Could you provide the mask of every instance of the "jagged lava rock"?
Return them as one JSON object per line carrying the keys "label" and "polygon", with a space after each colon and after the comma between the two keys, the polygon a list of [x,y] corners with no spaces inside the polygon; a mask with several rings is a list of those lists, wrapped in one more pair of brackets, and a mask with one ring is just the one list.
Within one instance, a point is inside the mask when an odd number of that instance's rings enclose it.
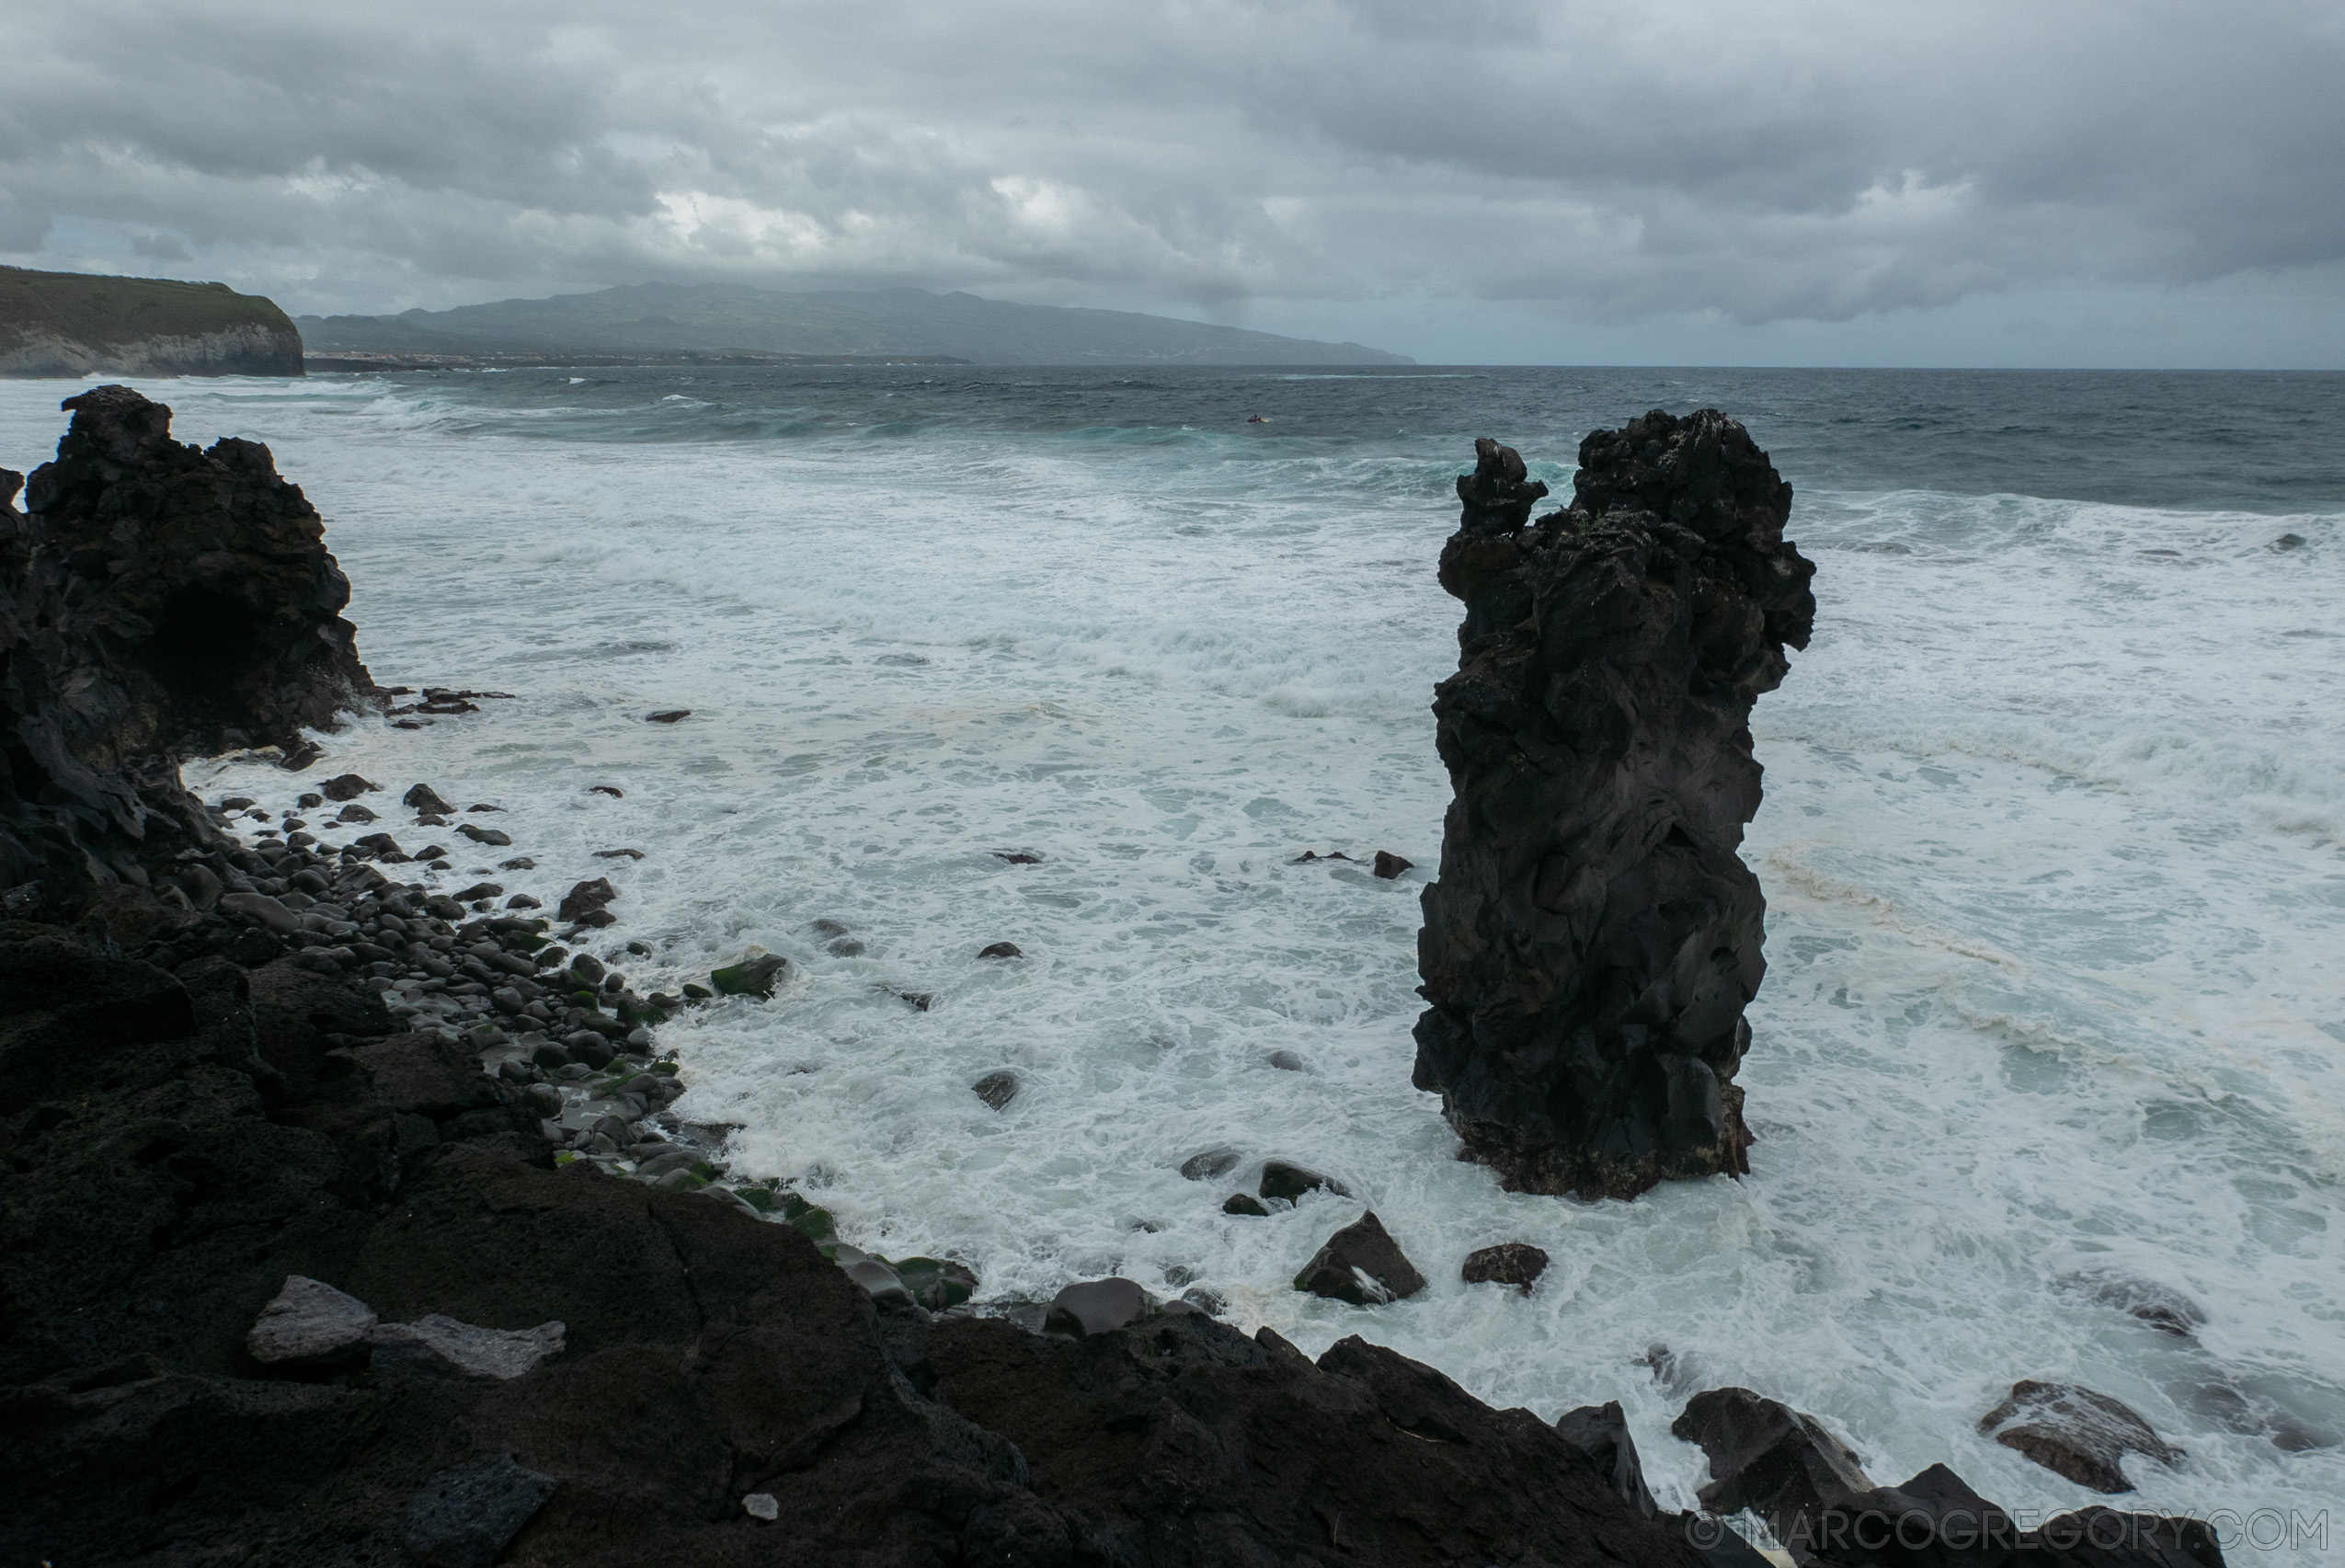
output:
{"label": "jagged lava rock", "polygon": [[1754,701],[1786,674],[1785,647],[1804,647],[1813,621],[1813,567],[1783,536],[1791,492],[1740,424],[1711,409],[1680,419],[1658,411],[1583,441],[1571,509],[1526,523],[1540,486],[1509,449],[1481,442],[1478,472],[1459,479],[1462,523],[1442,552],[1441,582],[1466,603],[1459,671],[1436,688],[1437,742],[1457,795],[1446,818],[1441,876],[1424,892],[1416,1086],[1439,1093],[1468,1158],[1493,1165],[1511,1190],[1630,1196],[1661,1180],[1746,1171],[1746,1134],[1733,1077],[1750,1037],[1743,1013],[1763,977],[1761,888],[1735,853],[1761,795],[1747,720]]}
{"label": "jagged lava rock", "polygon": [[1378,1305],[1416,1295],[1427,1284],[1371,1210],[1356,1222],[1334,1232],[1295,1277],[1296,1290],[1363,1306]]}
{"label": "jagged lava rock", "polygon": [[[200,807],[178,784],[174,760],[253,743],[298,748],[303,728],[334,728],[339,711],[374,700],[377,690],[357,655],[353,629],[340,615],[349,587],[323,542],[323,523],[298,487],[280,478],[266,446],[230,437],[203,451],[169,439],[170,410],[123,386],[98,386],[63,402],[74,417],[55,457],[29,479],[0,471],[0,729],[11,737],[12,766],[0,771],[0,887],[37,881],[60,903],[214,837]],[[26,511],[11,504],[22,483]]]}

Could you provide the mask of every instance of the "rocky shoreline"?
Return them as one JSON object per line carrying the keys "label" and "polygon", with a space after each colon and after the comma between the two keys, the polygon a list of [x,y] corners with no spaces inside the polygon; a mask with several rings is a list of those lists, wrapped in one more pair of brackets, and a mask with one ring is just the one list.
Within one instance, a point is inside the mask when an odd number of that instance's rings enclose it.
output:
{"label": "rocky shoreline", "polygon": [[[1703,1514],[1666,1514],[1651,1497],[1617,1406],[1541,1417],[1482,1405],[1436,1371],[1352,1336],[1313,1361],[1267,1328],[1251,1336],[1217,1319],[1210,1299],[1157,1301],[1130,1280],[1086,1281],[1010,1316],[971,1310],[978,1280],[953,1260],[870,1257],[787,1185],[728,1173],[719,1129],[683,1122],[661,1022],[715,995],[771,996],[784,960],[752,951],[693,985],[638,995],[623,967],[645,957],[609,876],[579,879],[554,907],[459,870],[451,848],[526,873],[526,826],[446,798],[429,781],[317,780],[293,706],[386,704],[358,660],[315,516],[257,447],[206,458],[167,441],[168,412],[116,388],[86,395],[33,514],[0,514],[0,692],[19,744],[0,827],[8,909],[0,941],[0,1232],[11,1261],[0,1310],[0,1448],[28,1501],[0,1524],[0,1562],[14,1563],[1619,1563],[1757,1567],[1724,1516],[1756,1513],[1800,1563],[2219,1567],[2221,1553],[2202,1526],[2096,1509],[2026,1532],[1939,1467],[1883,1488],[1814,1420],[1741,1389],[1697,1394],[1677,1425],[1711,1460]],[[244,558],[276,566],[255,624],[311,629],[290,642],[246,636],[199,682],[162,680],[135,593]],[[1296,1286],[1370,1307],[1424,1284],[1371,1213],[1331,1238]],[[2004,1424],[2048,1454],[2107,1461],[2152,1451],[2109,1410],[2022,1384]],[[280,744],[293,810],[188,795],[170,757],[221,750],[227,733]],[[1545,1257],[1502,1246],[1467,1264],[1494,1288],[1528,1283]],[[1287,1202],[1327,1178],[1274,1162],[1252,1202]],[[1183,1173],[1211,1181],[1232,1167],[1207,1150]],[[423,709],[486,699],[433,690]],[[77,670],[78,707],[49,699]]]}

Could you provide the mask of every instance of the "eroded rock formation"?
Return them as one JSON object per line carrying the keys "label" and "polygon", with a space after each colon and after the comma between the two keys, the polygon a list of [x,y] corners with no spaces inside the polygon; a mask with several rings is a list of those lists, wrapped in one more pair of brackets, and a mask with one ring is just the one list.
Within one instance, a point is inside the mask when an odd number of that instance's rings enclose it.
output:
{"label": "eroded rock formation", "polygon": [[1466,603],[1459,671],[1436,689],[1437,741],[1457,793],[1446,822],[1441,877],[1424,893],[1416,1086],[1437,1092],[1470,1158],[1493,1166],[1510,1189],[1628,1197],[1662,1180],[1747,1170],[1737,1069],[1750,1036],[1742,1014],[1763,976],[1761,888],[1735,853],[1761,796],[1747,721],[1754,701],[1785,676],[1785,648],[1805,647],[1814,614],[1811,566],[1783,536],[1792,493],[1740,424],[1711,409],[1680,419],[1659,410],[1584,441],[1570,509],[1528,521],[1545,485],[1528,479],[1518,454],[1484,439],[1475,473],[1458,479],[1463,518],[1441,555],[1442,586]]}
{"label": "eroded rock formation", "polygon": [[271,742],[294,750],[304,727],[333,728],[337,712],[376,695],[342,611],[349,586],[323,542],[323,523],[297,486],[280,478],[265,445],[227,437],[205,452],[169,439],[170,410],[127,387],[105,385],[64,401],[74,416],[55,459],[24,478],[0,471],[0,724],[10,766],[0,770],[0,888],[41,884],[50,897],[114,880],[211,832],[201,812],[178,786],[176,759]]}

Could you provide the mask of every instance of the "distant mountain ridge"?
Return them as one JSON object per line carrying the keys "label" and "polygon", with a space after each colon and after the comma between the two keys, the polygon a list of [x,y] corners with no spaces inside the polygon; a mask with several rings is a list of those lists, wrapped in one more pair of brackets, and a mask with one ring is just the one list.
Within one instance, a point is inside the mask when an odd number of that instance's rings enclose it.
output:
{"label": "distant mountain ridge", "polygon": [[651,283],[537,300],[509,300],[437,312],[415,310],[390,316],[296,317],[310,352],[467,355],[692,351],[838,355],[947,355],[989,364],[1146,364],[1150,363],[1324,365],[1412,364],[1412,359],[1351,343],[1328,343],[1135,313],[1024,304],[911,289],[794,293],[729,284],[680,285]]}

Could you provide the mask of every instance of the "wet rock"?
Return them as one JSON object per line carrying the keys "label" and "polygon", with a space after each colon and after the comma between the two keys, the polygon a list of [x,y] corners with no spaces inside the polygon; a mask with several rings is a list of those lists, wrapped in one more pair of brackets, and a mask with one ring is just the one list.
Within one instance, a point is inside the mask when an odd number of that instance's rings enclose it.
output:
{"label": "wet rock", "polygon": [[645,852],[633,848],[621,848],[594,852],[596,858],[617,859],[624,858],[633,861],[639,861],[645,858]]}
{"label": "wet rock", "polygon": [[326,800],[337,802],[350,802],[364,793],[380,790],[380,786],[355,773],[348,773],[327,780],[319,786],[319,791]]}
{"label": "wet rock", "polygon": [[1296,1290],[1364,1306],[1378,1305],[1415,1295],[1426,1283],[1371,1212],[1333,1234],[1295,1278]]}
{"label": "wet rock", "polygon": [[981,949],[978,956],[980,959],[1012,959],[1023,956],[1022,950],[1012,943],[1002,940]]}
{"label": "wet rock", "polygon": [[712,970],[711,980],[716,990],[726,995],[748,995],[770,999],[787,968],[787,960],[779,956],[751,950],[751,955],[738,963]]}
{"label": "wet rock", "polygon": [[904,1287],[919,1305],[932,1311],[942,1311],[970,1300],[979,1282],[975,1273],[958,1262],[917,1256],[895,1261],[892,1265]]}
{"label": "wet rock", "polygon": [[522,871],[535,869],[535,863],[532,857],[521,856],[507,860],[499,863],[499,869],[507,871]]}
{"label": "wet rock", "polygon": [[1042,861],[1043,857],[1037,854],[1021,852],[992,852],[995,857],[1008,864],[1022,865],[1038,864]]}
{"label": "wet rock", "polygon": [[1747,721],[1755,700],[1786,674],[1785,647],[1804,647],[1813,621],[1813,568],[1783,537],[1791,493],[1738,423],[1708,409],[1680,420],[1660,410],[1583,441],[1572,509],[1527,527],[1513,453],[1481,447],[1476,475],[1460,482],[1461,524],[1443,551],[1443,585],[1466,602],[1459,670],[1436,691],[1437,741],[1456,794],[1445,827],[1440,878],[1424,890],[1416,1087],[1439,1093],[1468,1158],[1493,1165],[1508,1189],[1628,1197],[1664,1180],[1745,1171],[1748,1138],[1733,1078],[1750,1036],[1743,1013],[1763,977],[1761,888],[1735,853],[1761,796]]}
{"label": "wet rock", "polygon": [[1468,1283],[1493,1282],[1528,1288],[1546,1269],[1550,1260],[1544,1251],[1526,1243],[1510,1242],[1480,1249],[1469,1254],[1462,1266],[1462,1279]]}
{"label": "wet rock", "polygon": [[368,1332],[376,1324],[377,1315],[360,1300],[315,1280],[298,1275],[288,1276],[280,1291],[263,1310],[245,1339],[251,1358],[267,1366],[301,1362],[316,1363],[337,1357],[354,1358],[362,1353]]}
{"label": "wet rock", "polygon": [[1009,1070],[1000,1070],[986,1075],[972,1085],[972,1092],[989,1107],[997,1111],[1002,1110],[1016,1098],[1022,1087],[1018,1074]]}
{"label": "wet rock", "polygon": [[471,903],[480,899],[496,898],[505,891],[501,885],[483,881],[450,896],[460,903]]}
{"label": "wet rock", "polygon": [[1304,1070],[1306,1065],[1302,1058],[1292,1050],[1282,1048],[1272,1051],[1265,1059],[1270,1066],[1276,1070],[1297,1071]]}
{"label": "wet rock", "polygon": [[1072,1284],[1060,1290],[1048,1305],[1044,1321],[1044,1332],[1081,1338],[1121,1329],[1150,1314],[1156,1308],[1155,1299],[1135,1282],[1119,1276]]}
{"label": "wet rock", "polygon": [[866,1258],[842,1265],[843,1270],[852,1280],[877,1303],[909,1306],[914,1304],[914,1299],[894,1270],[879,1260]]}
{"label": "wet rock", "polygon": [[1221,1211],[1229,1215],[1243,1217],[1267,1217],[1271,1211],[1255,1196],[1241,1192],[1232,1195],[1226,1199]]}
{"label": "wet rock", "polygon": [[455,829],[459,835],[476,843],[487,846],[503,847],[510,846],[513,841],[509,834],[500,830],[486,829],[472,823],[462,823]]}
{"label": "wet rock", "polygon": [[1372,864],[1372,875],[1378,878],[1390,880],[1398,878],[1402,873],[1413,868],[1413,863],[1388,852],[1377,851]]}
{"label": "wet rock", "polygon": [[1221,1144],[1192,1155],[1179,1166],[1181,1175],[1192,1181],[1202,1181],[1218,1178],[1236,1167],[1243,1157],[1234,1146]]}
{"label": "wet rock", "polygon": [[682,709],[675,709],[650,713],[646,715],[646,722],[668,725],[672,725],[690,715],[693,710]]}
{"label": "wet rock", "polygon": [[502,1453],[442,1471],[431,1478],[408,1503],[403,1514],[403,1539],[410,1553],[432,1568],[490,1568],[498,1556],[559,1488],[558,1479],[523,1468],[510,1453]]}
{"label": "wet rock", "polygon": [[2179,1338],[2190,1339],[2207,1320],[2203,1309],[2179,1290],[2145,1279],[2110,1271],[2083,1271],[2062,1282],[2103,1305],[2113,1307],[2162,1332]]}
{"label": "wet rock", "polygon": [[1282,1161],[1266,1162],[1257,1190],[1260,1196],[1266,1200],[1298,1201],[1305,1193],[1322,1189],[1341,1197],[1350,1196],[1347,1188],[1341,1183],[1311,1170]]}
{"label": "wet rock", "polygon": [[599,784],[588,787],[588,792],[604,795],[613,798],[623,798],[623,791],[615,786]]}
{"label": "wet rock", "polygon": [[378,819],[376,814],[363,806],[353,803],[342,807],[334,819],[337,825],[371,823]]}
{"label": "wet rock", "polygon": [[1581,1407],[1558,1417],[1553,1425],[1560,1436],[1590,1459],[1607,1477],[1614,1492],[1648,1518],[1654,1516],[1658,1507],[1642,1477],[1641,1462],[1620,1405],[1615,1401],[1600,1405]]}
{"label": "wet rock", "polygon": [[565,1347],[566,1324],[552,1321],[529,1330],[509,1331],[478,1327],[442,1314],[428,1314],[410,1323],[378,1323],[368,1334],[372,1365],[378,1369],[397,1373],[429,1373],[509,1380],[525,1375],[548,1357],[559,1355]]}
{"label": "wet rock", "polygon": [[2134,1490],[2122,1468],[2124,1454],[2136,1453],[2169,1467],[2181,1457],[2180,1451],[2165,1443],[2137,1413],[2117,1400],[2079,1385],[2024,1380],[2015,1384],[2008,1398],[1981,1419],[1979,1429],[2038,1464],[2081,1485],[2109,1494]]}
{"label": "wet rock", "polygon": [[1856,1454],[1811,1417],[1742,1388],[1724,1388],[1698,1393],[1672,1425],[1672,1435],[1703,1448],[1712,1479],[1698,1493],[1703,1508],[1723,1516],[1749,1508],[1768,1518],[1797,1515],[1812,1519],[1875,1489]]}
{"label": "wet rock", "polygon": [[618,897],[618,891],[606,877],[577,882],[557,905],[557,918],[566,921],[577,921],[588,915],[601,911]]}
{"label": "wet rock", "polygon": [[453,807],[427,784],[419,783],[411,787],[402,798],[403,805],[419,813],[444,817],[452,814]]}

